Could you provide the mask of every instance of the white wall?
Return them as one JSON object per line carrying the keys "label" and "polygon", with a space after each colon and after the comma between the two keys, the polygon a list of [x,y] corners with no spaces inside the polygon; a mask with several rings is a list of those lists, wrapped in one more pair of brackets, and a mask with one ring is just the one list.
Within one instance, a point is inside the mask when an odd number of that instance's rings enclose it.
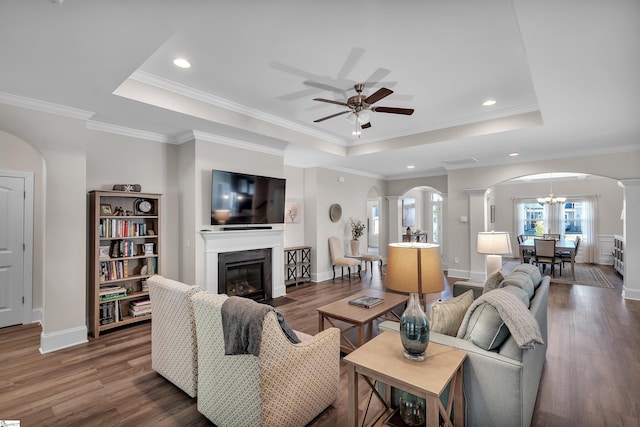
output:
{"label": "white wall", "polygon": [[[557,172],[561,171],[566,172],[586,173],[614,179],[632,178],[640,175],[640,151],[617,153],[533,162],[516,163],[505,165],[467,169],[462,169],[449,171],[448,215],[449,220],[445,237],[448,244],[448,259],[459,258],[458,264],[452,264],[451,267],[463,273],[470,271],[471,257],[476,255],[472,242],[475,242],[475,236],[470,236],[469,225],[460,221],[460,217],[472,215],[469,209],[469,196],[465,189],[487,189],[497,184],[516,177],[540,173]],[[619,219],[619,206],[616,206],[617,214]]]}
{"label": "white wall", "polygon": [[179,231],[174,225],[178,222],[177,185],[175,169],[177,147],[173,145],[139,139],[113,134],[88,130],[87,141],[86,190],[112,190],[114,184],[141,184],[142,192],[162,194],[161,205],[161,239],[162,247],[160,263],[161,272],[164,276],[178,280],[179,261],[177,244]]}
{"label": "white wall", "polygon": [[42,238],[44,245],[44,256],[42,260],[34,260],[34,269],[42,274],[43,305],[43,332],[41,342],[41,351],[46,352],[87,340],[86,319],[86,156],[85,145],[87,134],[84,121],[0,104],[0,130],[15,136],[33,147],[43,158],[45,165],[45,183],[35,204],[34,220],[42,222],[43,229],[38,239]]}
{"label": "white wall", "polygon": [[[617,181],[609,178],[590,176],[585,180],[571,180],[553,179],[553,186],[554,194],[567,197],[576,196],[598,195],[598,203],[597,226],[599,235],[621,235],[623,231],[623,223],[620,219],[623,200],[623,189],[617,185]],[[489,230],[513,232],[515,222],[512,197],[532,197],[547,196],[550,186],[548,182],[514,183],[503,183],[493,187],[491,197],[496,207],[496,223]]]}
{"label": "white wall", "polygon": [[[195,263],[195,283],[204,287],[204,241],[198,232],[203,229],[212,229],[210,216],[211,212],[211,170],[216,169],[281,178],[285,177],[282,155],[270,154],[199,139],[195,139],[195,182],[193,182],[195,200],[183,199],[185,207],[193,207],[196,215],[195,220],[196,227],[189,232],[187,228],[185,239],[193,239],[195,251],[194,255]],[[189,184],[185,180],[185,185]]]}
{"label": "white wall", "polygon": [[286,181],[286,203],[298,203],[299,213],[295,223],[288,222],[289,220],[285,215],[285,222],[284,243],[285,247],[306,245],[304,228],[305,224],[304,188],[304,169],[285,165],[284,170]]}
{"label": "white wall", "polygon": [[[305,170],[304,178],[305,184],[305,219],[306,223],[305,232],[307,243],[312,246],[312,281],[320,281],[332,278],[330,255],[328,244],[329,236],[336,236],[342,239],[346,254],[350,253],[349,244],[351,237],[349,222],[350,216],[365,221],[366,217],[367,196],[371,188],[375,187],[378,194],[383,194],[384,181],[374,179],[321,168],[310,168]],[[334,224],[329,217],[329,207],[336,202],[342,206],[342,218]],[[381,254],[386,254],[387,230],[381,230],[380,243]],[[366,232],[364,237],[359,239],[361,252],[367,251]],[[381,209],[381,224],[386,224],[386,209]]]}
{"label": "white wall", "polygon": [[31,247],[33,259],[32,290],[32,309],[34,313],[31,320],[41,320],[44,295],[44,249],[45,199],[44,195],[45,187],[45,177],[46,169],[44,160],[41,156],[31,145],[8,133],[0,131],[0,171],[10,171],[31,172],[34,177],[34,213],[33,242],[27,242],[27,248]]}

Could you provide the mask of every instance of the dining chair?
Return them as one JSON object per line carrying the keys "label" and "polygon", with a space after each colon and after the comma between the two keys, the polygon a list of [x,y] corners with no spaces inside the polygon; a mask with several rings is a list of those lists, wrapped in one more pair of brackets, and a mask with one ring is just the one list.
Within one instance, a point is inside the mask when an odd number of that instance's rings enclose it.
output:
{"label": "dining chair", "polygon": [[357,268],[358,272],[358,276],[360,279],[360,260],[355,258],[349,258],[345,256],[343,243],[342,240],[332,235],[329,239],[329,246],[332,266],[333,274],[333,280],[335,280],[335,266],[341,266],[341,278],[344,274],[344,267],[348,266],[348,272],[349,282],[351,282],[351,267]]}
{"label": "dining chair", "polygon": [[[526,263],[531,263],[535,254],[535,251],[531,249],[523,249],[521,248],[523,262]],[[519,245],[523,243],[527,240],[527,236],[523,234],[521,234],[517,236],[518,243]]]}
{"label": "dining chair", "polygon": [[556,256],[556,252],[555,248],[556,244],[556,240],[552,239],[537,239],[534,241],[535,251],[535,264],[543,266],[542,272],[544,273],[547,264],[549,264],[551,268],[551,276],[554,277],[555,267],[557,263],[560,267],[560,275],[562,275],[562,263],[560,258]]}
{"label": "dining chair", "polygon": [[[571,262],[571,252],[569,251],[562,251],[557,254],[560,258],[562,263],[562,268],[566,262]],[[579,249],[581,242],[581,237],[577,237],[576,240],[574,256],[574,260],[575,262],[575,258],[578,254]]]}

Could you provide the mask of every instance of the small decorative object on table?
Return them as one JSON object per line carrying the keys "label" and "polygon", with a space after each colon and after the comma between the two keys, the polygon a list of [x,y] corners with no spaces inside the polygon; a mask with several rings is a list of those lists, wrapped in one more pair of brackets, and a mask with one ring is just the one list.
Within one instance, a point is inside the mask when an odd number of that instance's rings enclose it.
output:
{"label": "small decorative object on table", "polygon": [[112,209],[111,204],[102,204],[101,203],[100,208],[101,215],[112,215]]}
{"label": "small decorative object on table", "polygon": [[407,392],[403,391],[400,397],[399,410],[402,420],[409,426],[413,427],[424,426],[426,421],[425,417],[426,409],[426,400]]}
{"label": "small decorative object on table", "polygon": [[349,305],[353,305],[366,308],[370,308],[384,302],[385,299],[371,296],[363,296],[349,301]]}
{"label": "small decorative object on table", "polygon": [[141,192],[141,185],[139,184],[118,184],[113,186],[113,190],[115,191],[134,192]]}
{"label": "small decorative object on table", "polygon": [[359,254],[359,245],[358,238],[364,235],[365,225],[358,219],[351,217],[350,220],[350,224],[352,236],[351,245],[351,251],[354,256]]}
{"label": "small decorative object on table", "polygon": [[110,257],[109,250],[110,252],[110,246],[106,245],[108,246],[100,246],[99,249],[99,258],[102,259],[109,259]]}
{"label": "small decorative object on table", "polygon": [[144,255],[153,255],[154,253],[154,243],[146,243],[143,245],[143,249]]}

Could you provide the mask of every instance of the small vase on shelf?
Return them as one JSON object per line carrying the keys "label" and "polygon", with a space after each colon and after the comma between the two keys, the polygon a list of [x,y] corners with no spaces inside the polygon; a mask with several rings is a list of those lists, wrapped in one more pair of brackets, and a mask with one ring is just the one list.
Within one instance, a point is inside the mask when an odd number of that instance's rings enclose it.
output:
{"label": "small vase on shelf", "polygon": [[405,424],[412,427],[424,426],[426,421],[426,402],[424,398],[421,398],[410,393],[403,391],[400,398],[399,409],[401,417]]}
{"label": "small vase on shelf", "polygon": [[352,255],[357,256],[359,253],[359,241],[356,239],[354,239],[350,241],[350,243],[351,251]]}

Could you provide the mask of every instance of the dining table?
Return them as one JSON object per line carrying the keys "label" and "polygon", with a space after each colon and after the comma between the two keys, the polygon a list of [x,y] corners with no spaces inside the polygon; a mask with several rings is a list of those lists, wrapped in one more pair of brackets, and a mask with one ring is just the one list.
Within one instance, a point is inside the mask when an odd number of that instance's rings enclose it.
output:
{"label": "dining table", "polygon": [[[556,241],[555,247],[557,252],[570,252],[570,257],[572,279],[575,280],[575,265],[576,243],[574,240],[561,239]],[[528,238],[523,242],[519,244],[520,248],[520,258],[521,262],[524,262],[524,251],[526,250],[535,251],[535,242],[536,238]]]}

